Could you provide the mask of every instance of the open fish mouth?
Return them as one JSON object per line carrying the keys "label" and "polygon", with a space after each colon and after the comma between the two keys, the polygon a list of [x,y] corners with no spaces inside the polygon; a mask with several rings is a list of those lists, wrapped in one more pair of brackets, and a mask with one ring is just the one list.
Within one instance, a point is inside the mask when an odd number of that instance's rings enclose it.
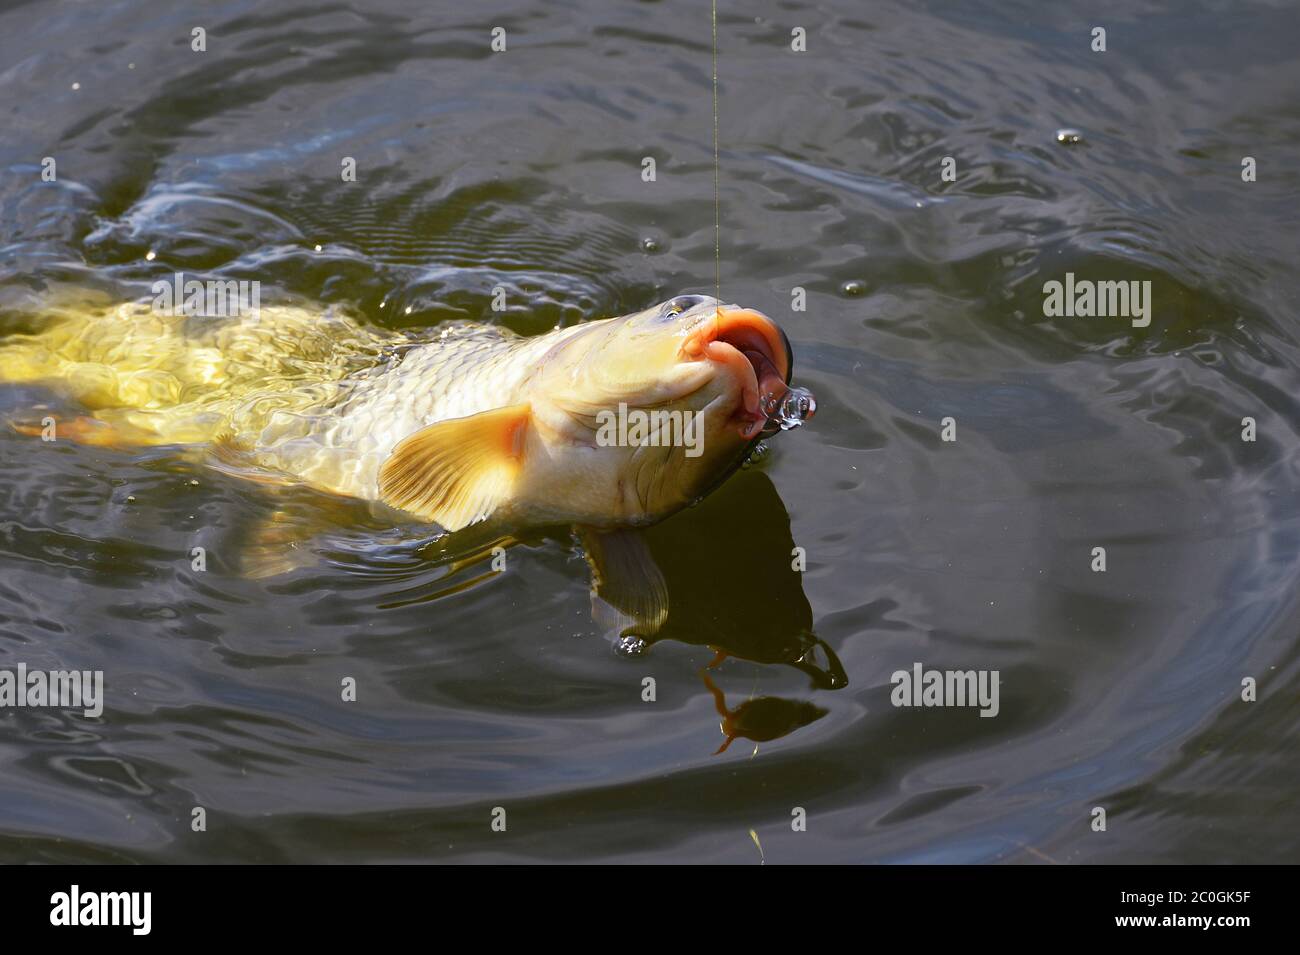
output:
{"label": "open fish mouth", "polygon": [[764,398],[770,401],[781,398],[787,390],[792,368],[792,353],[787,339],[779,327],[762,313],[749,309],[718,306],[713,316],[688,335],[682,346],[682,357],[693,360],[706,359],[731,367],[741,380],[741,400],[732,417],[732,422],[742,437],[748,440],[759,436],[767,426],[768,414],[763,411]]}

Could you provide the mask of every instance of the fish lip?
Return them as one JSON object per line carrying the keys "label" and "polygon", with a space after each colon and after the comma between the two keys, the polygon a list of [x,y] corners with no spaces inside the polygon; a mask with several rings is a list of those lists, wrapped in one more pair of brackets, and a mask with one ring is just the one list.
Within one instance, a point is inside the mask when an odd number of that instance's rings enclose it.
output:
{"label": "fish lip", "polygon": [[702,323],[686,337],[681,348],[681,358],[688,360],[707,360],[732,366],[741,376],[741,401],[733,416],[733,422],[745,439],[756,438],[762,431],[767,419],[759,408],[760,360],[769,364],[788,385],[792,370],[792,351],[785,333],[770,318],[755,310],[730,306],[718,305],[710,318]]}

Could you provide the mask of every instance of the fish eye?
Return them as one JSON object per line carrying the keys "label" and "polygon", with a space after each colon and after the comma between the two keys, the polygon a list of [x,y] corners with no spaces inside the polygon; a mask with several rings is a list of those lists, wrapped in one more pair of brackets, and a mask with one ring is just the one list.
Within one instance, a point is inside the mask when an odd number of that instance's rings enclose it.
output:
{"label": "fish eye", "polygon": [[663,318],[671,318],[681,314],[696,306],[709,300],[708,296],[700,295],[682,295],[674,298],[665,303],[661,313]]}

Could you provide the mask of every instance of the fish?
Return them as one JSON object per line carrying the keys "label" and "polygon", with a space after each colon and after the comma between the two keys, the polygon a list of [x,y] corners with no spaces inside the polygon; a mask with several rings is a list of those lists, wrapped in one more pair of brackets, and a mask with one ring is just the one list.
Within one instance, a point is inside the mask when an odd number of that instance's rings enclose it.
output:
{"label": "fish", "polygon": [[489,519],[515,529],[568,523],[579,530],[600,590],[611,596],[621,619],[662,620],[662,588],[645,548],[619,532],[654,524],[705,496],[735,471],[758,439],[778,432],[769,410],[790,392],[794,355],[788,338],[771,317],[703,294],[683,294],[639,311],[524,337],[493,323],[453,322],[423,330],[389,331],[360,321],[338,307],[263,305],[253,315],[211,316],[161,311],[147,302],[50,308],[41,327],[0,340],[0,383],[43,383],[87,412],[57,425],[56,434],[74,441],[113,447],[180,445],[205,449],[206,463],[254,481],[302,484],[321,492],[383,504],[400,520],[433,523],[452,533]]}

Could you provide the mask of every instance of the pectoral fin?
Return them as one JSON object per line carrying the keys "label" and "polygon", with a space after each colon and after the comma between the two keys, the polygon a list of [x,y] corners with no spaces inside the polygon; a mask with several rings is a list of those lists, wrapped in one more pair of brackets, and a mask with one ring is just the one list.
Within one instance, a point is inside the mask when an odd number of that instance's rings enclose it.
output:
{"label": "pectoral fin", "polygon": [[486,518],[510,496],[522,462],[524,440],[531,417],[529,405],[518,405],[433,424],[401,440],[380,470],[379,488],[383,502],[455,531]]}
{"label": "pectoral fin", "polygon": [[602,531],[591,528],[578,528],[592,573],[592,614],[596,622],[620,635],[654,636],[668,617],[668,589],[663,575],[640,532],[633,530]]}

